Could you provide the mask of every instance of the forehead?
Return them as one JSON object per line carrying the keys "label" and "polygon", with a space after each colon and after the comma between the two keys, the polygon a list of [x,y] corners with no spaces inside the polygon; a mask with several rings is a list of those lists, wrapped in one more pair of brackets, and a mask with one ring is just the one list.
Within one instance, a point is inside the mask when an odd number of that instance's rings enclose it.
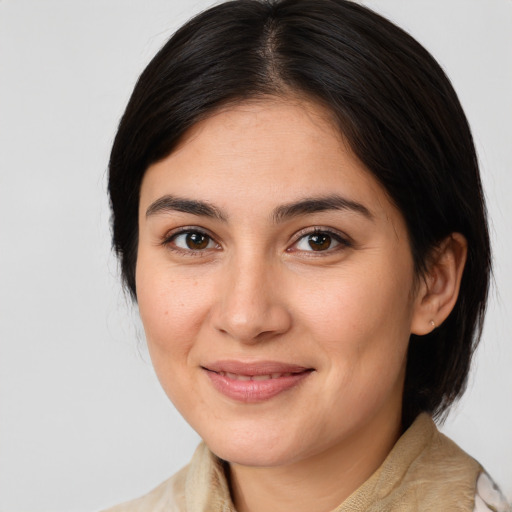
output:
{"label": "forehead", "polygon": [[154,201],[160,195],[177,193],[198,199],[215,202],[224,208],[247,207],[263,207],[274,208],[278,202],[291,202],[307,195],[320,196],[340,194],[358,202],[365,201],[369,210],[378,214],[388,215],[393,208],[383,188],[353,153],[327,110],[314,103],[297,99],[283,99],[274,98],[241,103],[226,107],[194,125],[184,136],[176,149],[167,157],[151,166],[144,176],[141,193],[141,202]]}

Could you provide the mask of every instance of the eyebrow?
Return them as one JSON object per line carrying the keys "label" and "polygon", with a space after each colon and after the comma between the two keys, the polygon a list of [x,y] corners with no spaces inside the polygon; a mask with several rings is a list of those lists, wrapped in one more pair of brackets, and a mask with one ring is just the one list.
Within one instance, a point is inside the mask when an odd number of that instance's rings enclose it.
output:
{"label": "eyebrow", "polygon": [[170,195],[165,195],[152,203],[146,210],[146,217],[161,213],[169,213],[175,211],[206,217],[213,218],[225,222],[227,221],[227,217],[217,208],[207,202],[177,197]]}
{"label": "eyebrow", "polygon": [[[373,216],[369,209],[362,204],[348,199],[338,195],[330,195],[328,196],[306,198],[290,203],[279,206],[272,211],[271,218],[274,223],[280,223],[292,218],[308,214],[332,210],[346,210],[360,214],[373,221]],[[162,213],[169,213],[175,211],[186,213],[198,216],[207,217],[219,220],[223,222],[227,222],[228,216],[218,208],[208,202],[184,198],[177,197],[170,195],[165,195],[153,202],[146,210],[146,217]]]}
{"label": "eyebrow", "polygon": [[274,222],[279,223],[291,218],[307,214],[331,210],[346,210],[360,214],[373,221],[373,216],[369,209],[362,204],[348,199],[338,195],[328,195],[330,196],[308,198],[280,206],[275,209],[272,216]]}

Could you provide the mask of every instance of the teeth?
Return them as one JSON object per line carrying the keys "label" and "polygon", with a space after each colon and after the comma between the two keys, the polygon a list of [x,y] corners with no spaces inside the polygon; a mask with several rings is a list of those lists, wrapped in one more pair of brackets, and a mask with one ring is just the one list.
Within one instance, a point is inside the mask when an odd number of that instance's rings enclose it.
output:
{"label": "teeth", "polygon": [[245,381],[249,381],[251,380],[256,381],[260,381],[280,378],[281,377],[287,377],[293,375],[290,372],[286,373],[275,373],[263,375],[257,375],[253,376],[236,374],[222,371],[217,373],[224,377],[234,380]]}
{"label": "teeth", "polygon": [[236,380],[247,381],[251,380],[251,377],[249,376],[235,374],[227,372],[225,372],[225,377],[226,375],[229,379]]}

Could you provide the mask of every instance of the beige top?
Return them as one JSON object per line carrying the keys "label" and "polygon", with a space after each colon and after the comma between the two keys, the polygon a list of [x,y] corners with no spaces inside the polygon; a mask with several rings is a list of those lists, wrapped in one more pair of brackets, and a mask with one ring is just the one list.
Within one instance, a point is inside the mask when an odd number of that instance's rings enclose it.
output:
{"label": "beige top", "polygon": [[[383,463],[369,479],[332,512],[438,512],[442,511],[461,512],[499,511],[510,512],[508,505],[477,462],[468,455],[449,439],[438,431],[432,419],[427,414],[421,414],[399,440]],[[104,512],[236,512],[231,500],[222,462],[202,442],[197,449],[190,464],[148,494],[138,499],[112,508]]]}

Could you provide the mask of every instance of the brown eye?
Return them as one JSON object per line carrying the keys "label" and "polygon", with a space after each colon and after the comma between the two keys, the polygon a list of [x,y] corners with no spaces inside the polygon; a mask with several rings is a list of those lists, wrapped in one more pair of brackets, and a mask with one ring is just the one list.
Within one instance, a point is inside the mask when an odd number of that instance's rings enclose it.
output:
{"label": "brown eye", "polygon": [[171,239],[166,243],[183,251],[202,251],[208,249],[212,249],[216,247],[216,244],[212,238],[205,233],[198,231],[184,231],[171,237]]}
{"label": "brown eye", "polygon": [[351,247],[351,243],[341,235],[327,230],[316,230],[305,234],[298,239],[289,250],[291,251],[312,252],[325,252],[329,254],[334,251],[349,247]]}
{"label": "brown eye", "polygon": [[185,237],[185,242],[188,248],[192,250],[200,250],[204,249],[208,246],[210,239],[207,235],[202,233],[194,232],[192,233],[188,233]]}
{"label": "brown eye", "polygon": [[326,250],[330,248],[332,244],[332,237],[325,233],[316,233],[308,236],[307,242],[310,248],[314,251],[322,251]]}

